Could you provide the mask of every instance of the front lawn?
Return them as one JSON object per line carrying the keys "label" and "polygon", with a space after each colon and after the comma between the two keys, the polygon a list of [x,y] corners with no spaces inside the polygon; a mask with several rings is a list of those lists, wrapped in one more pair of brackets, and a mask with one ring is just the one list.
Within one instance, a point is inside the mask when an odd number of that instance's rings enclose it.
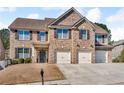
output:
{"label": "front lawn", "polygon": [[24,83],[37,82],[41,81],[41,78],[40,73],[42,67],[44,70],[44,79],[45,81],[58,80],[62,80],[64,79],[64,75],[62,73],[56,65],[57,64],[37,64],[34,63],[30,64],[21,64],[13,65],[8,67],[4,70],[0,71],[0,84],[15,84]]}

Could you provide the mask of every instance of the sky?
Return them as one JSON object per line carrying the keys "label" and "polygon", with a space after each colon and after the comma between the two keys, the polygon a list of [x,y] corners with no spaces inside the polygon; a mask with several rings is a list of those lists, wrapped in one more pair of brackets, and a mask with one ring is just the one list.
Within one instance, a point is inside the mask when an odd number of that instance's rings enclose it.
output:
{"label": "sky", "polygon": [[[112,35],[112,40],[118,41],[119,40],[124,39],[124,8],[120,7],[75,7],[81,14],[90,20],[90,21],[95,22],[106,24],[111,31]],[[0,7],[0,29],[5,28],[7,28],[16,18],[20,17],[25,18],[40,19],[44,19],[46,17],[52,18],[56,18],[60,16],[63,13],[69,9],[71,7]]]}

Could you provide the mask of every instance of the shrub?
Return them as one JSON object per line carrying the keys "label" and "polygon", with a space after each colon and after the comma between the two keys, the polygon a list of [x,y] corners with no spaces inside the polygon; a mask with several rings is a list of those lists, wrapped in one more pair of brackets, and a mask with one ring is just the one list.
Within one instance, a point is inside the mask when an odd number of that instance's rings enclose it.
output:
{"label": "shrub", "polygon": [[32,61],[32,59],[31,58],[27,58],[23,61],[25,61],[25,63],[31,63]]}
{"label": "shrub", "polygon": [[111,61],[114,63],[119,63],[119,58],[116,58]]}
{"label": "shrub", "polygon": [[19,61],[19,63],[24,63],[24,59],[22,58],[20,58]]}
{"label": "shrub", "polygon": [[17,59],[13,59],[15,60],[12,60],[11,64],[18,64],[19,62],[19,60]]}
{"label": "shrub", "polygon": [[12,59],[8,59],[8,65],[11,65],[13,60]]}
{"label": "shrub", "polygon": [[9,59],[10,63],[14,60],[10,59]]}
{"label": "shrub", "polygon": [[119,58],[120,62],[124,62],[124,48],[121,52],[121,54]]}

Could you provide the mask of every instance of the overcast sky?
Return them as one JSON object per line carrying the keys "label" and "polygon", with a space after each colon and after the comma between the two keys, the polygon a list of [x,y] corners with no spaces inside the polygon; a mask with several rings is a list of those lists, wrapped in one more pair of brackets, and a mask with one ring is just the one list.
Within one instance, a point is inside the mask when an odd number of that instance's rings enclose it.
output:
{"label": "overcast sky", "polygon": [[[115,8],[117,7],[105,8],[98,8],[92,7],[94,8],[89,7],[91,8],[85,7],[77,7],[76,9],[84,16],[88,18],[89,20],[93,22],[97,22],[106,24],[111,31],[112,33],[112,40],[117,40],[124,39],[124,8],[119,8],[121,7]],[[54,7],[56,8],[50,7],[36,7],[16,8],[13,7],[9,8],[2,8],[1,6],[0,11],[0,28],[7,28],[10,23],[14,21],[17,17],[29,18],[38,19],[42,19],[46,17],[51,17],[56,18],[66,11],[67,10],[70,8],[62,7]]]}

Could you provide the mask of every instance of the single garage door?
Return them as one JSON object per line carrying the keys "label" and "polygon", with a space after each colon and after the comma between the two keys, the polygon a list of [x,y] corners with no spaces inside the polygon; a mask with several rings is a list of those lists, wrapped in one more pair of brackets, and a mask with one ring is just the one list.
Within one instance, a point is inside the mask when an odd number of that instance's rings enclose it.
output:
{"label": "single garage door", "polygon": [[71,61],[70,52],[57,52],[57,63],[71,63]]}
{"label": "single garage door", "polygon": [[78,52],[78,63],[91,63],[91,52]]}
{"label": "single garage door", "polygon": [[108,59],[108,52],[107,51],[103,51],[97,50],[96,53],[96,63],[107,63]]}

